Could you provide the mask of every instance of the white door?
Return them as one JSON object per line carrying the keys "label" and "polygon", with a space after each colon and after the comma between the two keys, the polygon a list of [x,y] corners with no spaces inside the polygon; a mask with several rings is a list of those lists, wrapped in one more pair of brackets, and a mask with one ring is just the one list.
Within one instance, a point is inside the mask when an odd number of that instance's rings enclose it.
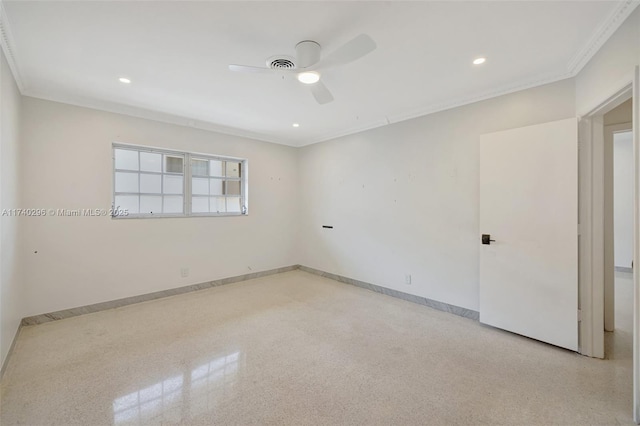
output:
{"label": "white door", "polygon": [[480,139],[480,233],[490,235],[491,244],[480,243],[480,322],[571,350],[578,351],[578,165],[577,120],[573,118],[564,120],[484,135]]}

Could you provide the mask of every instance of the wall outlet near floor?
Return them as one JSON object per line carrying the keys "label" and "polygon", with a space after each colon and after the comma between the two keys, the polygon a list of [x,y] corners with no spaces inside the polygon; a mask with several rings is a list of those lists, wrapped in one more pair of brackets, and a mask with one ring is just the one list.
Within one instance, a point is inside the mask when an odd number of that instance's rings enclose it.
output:
{"label": "wall outlet near floor", "polygon": [[412,278],[410,274],[406,274],[405,277],[405,284],[410,285],[411,285],[412,281]]}
{"label": "wall outlet near floor", "polygon": [[182,267],[180,270],[180,274],[182,278],[185,278],[189,276],[189,268],[185,267]]}

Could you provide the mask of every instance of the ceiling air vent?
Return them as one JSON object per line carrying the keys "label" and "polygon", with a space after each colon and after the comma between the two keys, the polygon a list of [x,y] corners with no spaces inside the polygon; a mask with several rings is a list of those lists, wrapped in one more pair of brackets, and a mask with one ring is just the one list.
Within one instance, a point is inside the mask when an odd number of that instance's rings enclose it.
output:
{"label": "ceiling air vent", "polygon": [[269,68],[277,70],[282,69],[286,70],[295,69],[296,67],[294,60],[294,58],[286,56],[274,56],[267,59],[266,63]]}

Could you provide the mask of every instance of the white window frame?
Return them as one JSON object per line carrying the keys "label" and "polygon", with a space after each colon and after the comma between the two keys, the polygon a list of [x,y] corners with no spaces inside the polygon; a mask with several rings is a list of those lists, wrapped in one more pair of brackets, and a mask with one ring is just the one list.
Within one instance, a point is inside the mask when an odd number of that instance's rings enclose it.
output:
{"label": "white window frame", "polygon": [[[115,160],[115,149],[121,149],[154,153],[180,156],[184,158],[183,163],[183,213],[130,213],[126,215],[112,215],[113,219],[171,218],[198,217],[248,216],[248,160],[244,158],[216,155],[204,153],[181,151],[155,147],[114,142],[112,146],[112,211],[120,207],[116,205],[116,195],[141,195],[141,193],[117,193],[115,187],[116,172],[133,172],[135,171],[116,169]],[[192,212],[192,171],[191,162],[192,158],[219,161],[227,161],[241,164],[240,169],[240,177],[236,179],[228,179],[228,177],[208,177],[226,181],[231,180],[240,182],[240,212],[222,212],[218,213],[210,212]],[[215,196],[226,198],[239,196],[222,194]],[[165,175],[163,159],[162,171],[155,174]],[[137,173],[149,173],[138,170]],[[211,198],[210,194],[207,198]]]}

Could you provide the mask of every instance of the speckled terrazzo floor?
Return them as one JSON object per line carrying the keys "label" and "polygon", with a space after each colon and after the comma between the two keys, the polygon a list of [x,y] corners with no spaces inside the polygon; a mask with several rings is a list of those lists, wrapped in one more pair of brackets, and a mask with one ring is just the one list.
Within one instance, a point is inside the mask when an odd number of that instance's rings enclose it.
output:
{"label": "speckled terrazzo floor", "polygon": [[248,281],[40,325],[23,328],[1,385],[1,425],[116,425],[305,424],[398,424],[502,424],[507,425],[554,424],[631,424],[631,329],[630,304],[631,280],[619,273],[617,285],[617,332],[607,334],[608,360],[596,360],[481,325],[476,322],[297,270]]}

